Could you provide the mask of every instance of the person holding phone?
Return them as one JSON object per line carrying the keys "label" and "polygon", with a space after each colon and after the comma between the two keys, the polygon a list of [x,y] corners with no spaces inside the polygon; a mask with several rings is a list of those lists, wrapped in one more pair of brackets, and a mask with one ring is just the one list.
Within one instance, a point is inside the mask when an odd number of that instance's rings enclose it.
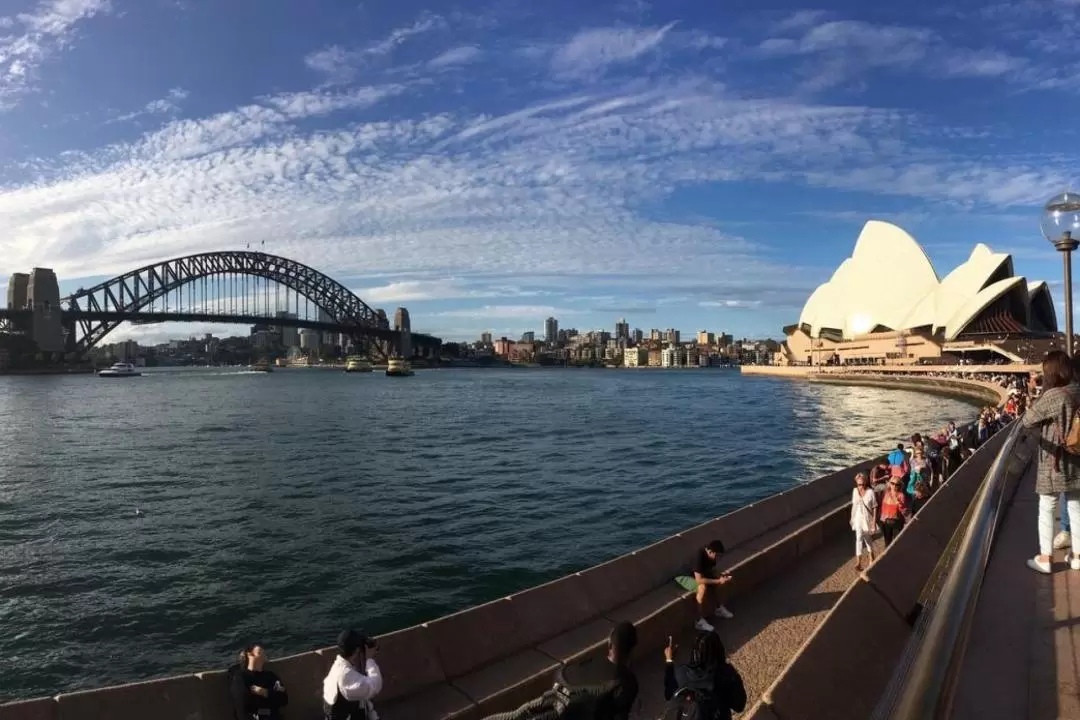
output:
{"label": "person holding phone", "polygon": [[355,630],[342,631],[337,640],[337,656],[323,683],[323,707],[325,720],[377,720],[378,716],[375,712],[372,701],[382,689],[383,679],[375,657],[377,653],[377,641]]}
{"label": "person holding phone", "polygon": [[720,587],[731,581],[730,573],[718,573],[716,566],[717,561],[724,552],[724,544],[719,540],[714,540],[696,552],[692,569],[693,576],[697,584],[696,599],[699,612],[699,618],[694,627],[701,631],[712,632],[716,629],[708,620],[713,615],[726,619],[735,617],[719,599]]}

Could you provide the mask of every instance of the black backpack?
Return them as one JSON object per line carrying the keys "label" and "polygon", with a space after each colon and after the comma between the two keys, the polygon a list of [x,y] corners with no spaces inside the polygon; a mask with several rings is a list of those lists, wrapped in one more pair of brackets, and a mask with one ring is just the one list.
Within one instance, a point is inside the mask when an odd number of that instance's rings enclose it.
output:
{"label": "black backpack", "polygon": [[678,690],[666,704],[662,720],[714,720],[716,713],[715,702],[711,692],[702,688],[685,687]]}
{"label": "black backpack", "polygon": [[557,670],[552,691],[556,715],[559,720],[595,720],[600,712],[610,700],[611,696],[619,689],[621,682],[617,679],[595,684],[577,684],[567,678],[565,672],[568,666],[563,666]]}

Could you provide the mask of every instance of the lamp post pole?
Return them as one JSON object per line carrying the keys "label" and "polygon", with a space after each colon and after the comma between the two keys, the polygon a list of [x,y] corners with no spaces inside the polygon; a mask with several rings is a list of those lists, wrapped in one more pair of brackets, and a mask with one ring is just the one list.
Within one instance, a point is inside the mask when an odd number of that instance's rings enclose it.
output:
{"label": "lamp post pole", "polygon": [[1063,254],[1064,276],[1064,293],[1065,311],[1066,353],[1072,358],[1074,347],[1073,318],[1072,277],[1072,266],[1071,257],[1073,252],[1080,244],[1077,240],[1073,239],[1070,231],[1065,231],[1060,239],[1056,240],[1054,244],[1056,249]]}
{"label": "lamp post pole", "polygon": [[1069,190],[1052,197],[1044,206],[1041,224],[1042,234],[1063,256],[1065,316],[1065,351],[1072,358],[1074,350],[1073,310],[1072,289],[1072,269],[1071,256],[1080,244],[1074,237],[1074,233],[1080,233],[1080,195]]}

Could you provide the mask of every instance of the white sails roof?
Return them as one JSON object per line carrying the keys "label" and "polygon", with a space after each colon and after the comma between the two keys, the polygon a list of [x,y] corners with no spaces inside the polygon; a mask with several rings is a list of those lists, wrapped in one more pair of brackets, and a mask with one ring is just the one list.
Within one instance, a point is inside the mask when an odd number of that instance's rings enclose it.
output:
{"label": "white sails roof", "polygon": [[[976,245],[968,260],[953,270],[940,282],[930,261],[916,240],[898,226],[872,219],[866,223],[851,255],[837,269],[830,280],[817,288],[804,307],[798,323],[809,326],[811,336],[817,337],[825,329],[840,331],[845,339],[866,334],[881,326],[895,331],[925,327],[935,332],[944,331],[947,339],[954,339],[989,306],[1011,292],[1024,292],[1023,311],[1017,319],[1025,324],[1034,319],[1036,326],[1053,325],[1047,329],[1056,330],[1056,319],[1045,283],[1033,285],[1029,293],[1025,278],[1014,276],[1011,255],[994,252],[984,244]],[[1031,303],[1037,303],[1039,308],[1033,317]]]}

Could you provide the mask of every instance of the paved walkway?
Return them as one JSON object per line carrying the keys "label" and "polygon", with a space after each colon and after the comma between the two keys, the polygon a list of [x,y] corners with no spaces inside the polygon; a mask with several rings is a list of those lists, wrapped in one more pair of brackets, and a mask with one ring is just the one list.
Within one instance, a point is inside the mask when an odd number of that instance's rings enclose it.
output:
{"label": "paved walkway", "polygon": [[[778,675],[856,577],[853,554],[855,541],[850,533],[843,533],[762,586],[748,596],[727,605],[737,616],[731,620],[716,620],[715,624],[732,662],[742,676],[747,689],[749,710]],[[640,686],[639,706],[632,720],[655,720],[663,711],[663,652],[656,652],[650,656],[638,658],[635,667]],[[678,648],[676,662],[685,661],[694,633],[691,627],[675,637]],[[884,550],[879,541],[876,551]]]}
{"label": "paved walkway", "polygon": [[1034,492],[1033,474],[1030,470],[1020,485],[994,545],[973,623],[952,717],[961,720],[1050,720],[1060,718],[1080,719],[1080,573],[1068,569],[1062,551],[1056,552],[1052,576],[1039,575],[1026,567],[1025,560],[1037,553],[1037,497]]}

